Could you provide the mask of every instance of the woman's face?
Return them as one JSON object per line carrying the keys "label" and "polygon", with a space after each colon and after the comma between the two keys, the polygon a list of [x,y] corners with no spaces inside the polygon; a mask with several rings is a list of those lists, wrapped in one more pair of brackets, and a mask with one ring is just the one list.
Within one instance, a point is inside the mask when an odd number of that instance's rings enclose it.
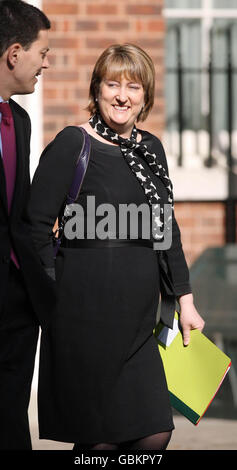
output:
{"label": "woman's face", "polygon": [[101,114],[106,123],[124,137],[130,137],[132,129],[137,118],[141,111],[144,104],[144,90],[142,84],[131,79],[128,79],[123,76],[116,80],[105,77],[101,82],[98,97],[98,103]]}

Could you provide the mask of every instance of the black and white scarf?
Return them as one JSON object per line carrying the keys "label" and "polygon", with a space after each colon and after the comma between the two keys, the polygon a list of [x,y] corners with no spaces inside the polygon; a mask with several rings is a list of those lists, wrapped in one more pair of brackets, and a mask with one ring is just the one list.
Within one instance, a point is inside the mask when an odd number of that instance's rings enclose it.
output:
{"label": "black and white scarf", "polygon": [[171,204],[173,211],[173,189],[172,184],[163,166],[159,163],[157,154],[148,152],[147,146],[142,143],[137,142],[137,136],[138,132],[136,126],[134,125],[130,138],[128,139],[121,137],[111,128],[107,125],[99,113],[95,113],[89,120],[91,127],[101,136],[105,139],[119,145],[122,153],[126,161],[129,165],[143,188],[149,203],[152,209],[153,225],[153,237],[158,240],[162,240],[161,228],[164,224],[164,217],[159,215],[164,215],[164,209],[159,205],[160,197],[157,192],[157,189],[141,162],[135,154],[140,152],[152,170],[154,174],[158,176],[162,181],[168,192],[168,203]]}

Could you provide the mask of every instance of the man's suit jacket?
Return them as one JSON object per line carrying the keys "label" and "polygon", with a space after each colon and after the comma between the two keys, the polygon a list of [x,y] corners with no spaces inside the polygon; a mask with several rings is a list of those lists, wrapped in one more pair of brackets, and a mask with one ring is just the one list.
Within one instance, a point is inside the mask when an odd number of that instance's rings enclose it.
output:
{"label": "man's suit jacket", "polygon": [[35,250],[31,236],[30,225],[27,218],[26,207],[29,200],[30,190],[29,158],[30,150],[30,143],[31,125],[29,117],[26,111],[10,98],[9,103],[13,114],[16,137],[17,158],[16,177],[15,187],[11,210],[8,215],[5,177],[2,158],[0,154],[0,314],[4,302],[9,275],[10,261],[10,251],[12,245],[19,261],[23,278],[34,309],[42,326],[46,325],[55,303],[56,297],[56,293],[55,282],[46,274],[37,254]]}

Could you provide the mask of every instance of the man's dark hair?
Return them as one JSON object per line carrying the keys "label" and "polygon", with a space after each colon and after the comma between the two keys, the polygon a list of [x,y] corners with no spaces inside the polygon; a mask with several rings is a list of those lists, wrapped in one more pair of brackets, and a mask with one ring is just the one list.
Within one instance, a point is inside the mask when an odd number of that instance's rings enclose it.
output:
{"label": "man's dark hair", "polygon": [[20,0],[0,0],[0,58],[8,48],[8,47],[15,43],[20,43],[23,48],[27,50],[37,38],[40,30],[45,30],[50,29],[50,22],[46,15],[40,10],[32,5]]}

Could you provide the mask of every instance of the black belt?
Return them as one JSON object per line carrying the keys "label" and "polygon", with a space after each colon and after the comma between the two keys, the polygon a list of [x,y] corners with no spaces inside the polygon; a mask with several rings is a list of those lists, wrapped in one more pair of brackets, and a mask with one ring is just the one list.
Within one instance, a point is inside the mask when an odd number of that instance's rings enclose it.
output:
{"label": "black belt", "polygon": [[151,248],[153,248],[153,243],[151,240],[141,239],[107,239],[103,240],[97,239],[80,239],[74,238],[76,239],[70,240],[63,238],[61,244],[61,248],[109,248],[122,247],[141,246]]}
{"label": "black belt", "polygon": [[[161,300],[161,306],[160,317],[162,322],[170,328],[172,328],[175,309],[176,300],[171,279],[169,275],[166,263],[164,257],[162,256],[162,252],[157,251],[158,256],[158,260],[160,268],[160,278]],[[77,239],[69,240],[63,237],[61,244],[61,248],[109,248],[122,247],[141,246],[149,248],[153,248],[153,243],[151,240],[141,239],[107,239],[103,240],[97,239]]]}

